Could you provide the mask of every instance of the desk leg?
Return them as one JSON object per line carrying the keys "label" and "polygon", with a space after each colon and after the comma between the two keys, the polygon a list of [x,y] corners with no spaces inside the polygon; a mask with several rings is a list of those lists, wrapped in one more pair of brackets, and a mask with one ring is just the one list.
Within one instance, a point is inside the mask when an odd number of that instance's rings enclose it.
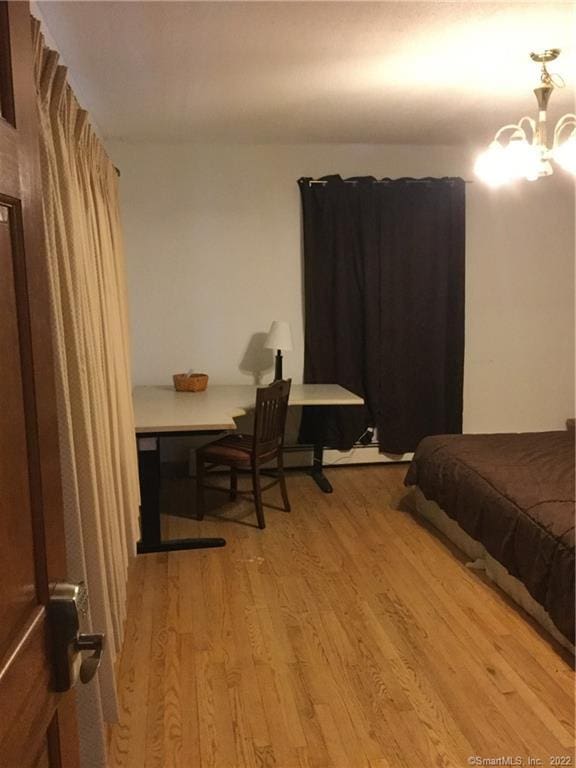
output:
{"label": "desk leg", "polygon": [[141,528],[141,539],[137,544],[137,554],[205,548],[220,547],[225,545],[225,540],[221,538],[197,538],[162,541],[161,537],[160,516],[160,436],[137,437],[138,459],[141,502],[140,512]]}
{"label": "desk leg", "polygon": [[324,474],[323,469],[323,453],[324,449],[322,444],[315,444],[314,447],[313,460],[313,464],[311,472],[311,476],[321,490],[325,493],[332,493],[333,489],[331,484]]}

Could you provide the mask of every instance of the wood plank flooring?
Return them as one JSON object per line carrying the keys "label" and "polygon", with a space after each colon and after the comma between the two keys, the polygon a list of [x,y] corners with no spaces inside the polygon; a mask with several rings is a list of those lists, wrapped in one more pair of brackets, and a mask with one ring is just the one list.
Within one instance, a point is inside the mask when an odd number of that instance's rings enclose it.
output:
{"label": "wood plank flooring", "polygon": [[[399,508],[406,465],[329,469],[335,493],[324,496],[303,472],[288,475],[292,512],[266,509],[267,529],[259,532],[248,500],[232,504],[219,498],[218,517],[208,516],[203,523],[176,517],[165,517],[165,536],[225,536],[226,548],[137,557],[131,575],[126,641],[120,664],[121,722],[111,730],[110,768],[427,768],[490,764],[479,759],[511,758],[538,759],[547,767],[553,756],[567,756],[555,765],[574,765],[574,673],[566,657],[497,590],[465,567],[465,560],[430,529]],[[275,488],[267,498],[279,504]]]}

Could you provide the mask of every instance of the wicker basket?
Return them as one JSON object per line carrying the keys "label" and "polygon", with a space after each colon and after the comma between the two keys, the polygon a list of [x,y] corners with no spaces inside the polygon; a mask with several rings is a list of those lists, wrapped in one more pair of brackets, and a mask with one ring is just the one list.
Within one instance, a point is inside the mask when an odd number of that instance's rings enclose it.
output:
{"label": "wicker basket", "polygon": [[173,375],[173,380],[176,391],[185,392],[199,392],[204,391],[207,387],[209,376],[202,373],[188,375],[183,373]]}

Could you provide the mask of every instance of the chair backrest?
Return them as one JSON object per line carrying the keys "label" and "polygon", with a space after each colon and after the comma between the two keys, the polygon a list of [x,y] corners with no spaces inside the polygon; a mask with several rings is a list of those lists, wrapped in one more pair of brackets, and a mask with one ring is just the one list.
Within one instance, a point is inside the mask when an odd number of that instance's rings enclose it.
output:
{"label": "chair backrest", "polygon": [[255,456],[261,456],[272,452],[276,453],[283,444],[287,410],[291,384],[291,380],[279,380],[268,386],[257,389],[254,428],[254,443],[253,447]]}

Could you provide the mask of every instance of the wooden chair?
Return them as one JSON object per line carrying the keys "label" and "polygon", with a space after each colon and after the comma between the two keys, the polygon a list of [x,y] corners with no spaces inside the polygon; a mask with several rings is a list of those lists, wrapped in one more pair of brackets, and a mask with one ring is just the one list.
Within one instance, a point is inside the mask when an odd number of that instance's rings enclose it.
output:
{"label": "wooden chair", "polygon": [[[262,498],[262,492],[279,483],[285,510],[290,511],[283,465],[283,451],[284,435],[291,380],[279,380],[267,387],[257,389],[253,435],[240,435],[230,434],[198,450],[196,456],[197,498],[197,518],[202,521],[204,514],[204,487],[221,491],[225,489],[205,484],[206,474],[215,467],[226,466],[230,468],[230,485],[229,494],[231,499],[235,499],[239,493],[237,486],[237,473],[239,469],[251,470],[253,491],[241,493],[253,495],[259,528],[265,528]],[[261,465],[276,458],[277,462],[276,479],[265,487],[261,487]]]}

